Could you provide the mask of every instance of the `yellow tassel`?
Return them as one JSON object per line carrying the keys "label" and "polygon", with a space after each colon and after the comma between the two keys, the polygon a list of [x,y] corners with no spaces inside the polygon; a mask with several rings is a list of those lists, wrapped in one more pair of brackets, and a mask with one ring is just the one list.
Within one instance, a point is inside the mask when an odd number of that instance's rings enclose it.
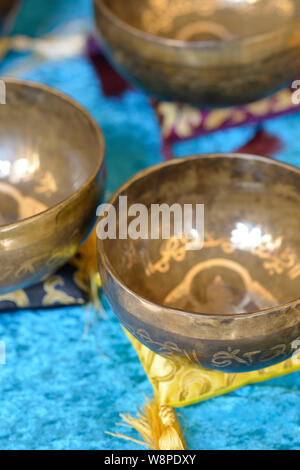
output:
{"label": "yellow tassel", "polygon": [[159,440],[159,450],[185,450],[185,444],[180,429],[178,420],[175,413],[174,409],[169,406],[163,406],[160,408],[159,415],[160,419],[165,429],[164,430]]}
{"label": "yellow tassel", "polygon": [[95,284],[97,288],[100,286],[100,277],[98,273],[97,257],[96,244],[97,239],[96,236],[96,230],[94,230],[84,244],[80,247],[79,252],[85,266],[86,272],[91,283]]}
{"label": "yellow tassel", "polygon": [[93,315],[92,325],[97,344],[98,349],[103,358],[108,359],[107,355],[104,355],[97,339],[97,335],[96,326],[100,316],[105,319],[106,315],[100,300],[99,291],[101,284],[100,276],[98,272],[97,253],[96,246],[97,242],[96,229],[95,229],[84,244],[80,248],[78,252],[79,256],[74,257],[71,262],[78,268],[78,272],[76,280],[79,285],[85,290],[87,291],[90,298],[90,301],[86,309],[86,314],[85,327],[83,337],[87,339],[90,328],[90,315]]}
{"label": "yellow tassel", "polygon": [[100,274],[99,276],[98,270],[96,244],[97,239],[96,234],[96,229],[91,234],[87,240],[80,248],[78,252],[81,258],[78,262],[82,267],[82,272],[84,276],[83,282],[87,285],[92,305],[96,311],[103,313],[105,312],[101,304],[99,296],[99,289],[101,286]]}
{"label": "yellow tassel", "polygon": [[123,434],[106,432],[107,434],[134,442],[142,445],[152,450],[185,450],[187,447],[181,431],[179,422],[174,409],[169,406],[160,406],[157,399],[153,399],[153,401],[147,401],[142,413],[138,413],[137,418],[135,418],[129,415],[120,415],[124,422],[123,425],[133,427],[141,436],[143,441],[131,438]]}

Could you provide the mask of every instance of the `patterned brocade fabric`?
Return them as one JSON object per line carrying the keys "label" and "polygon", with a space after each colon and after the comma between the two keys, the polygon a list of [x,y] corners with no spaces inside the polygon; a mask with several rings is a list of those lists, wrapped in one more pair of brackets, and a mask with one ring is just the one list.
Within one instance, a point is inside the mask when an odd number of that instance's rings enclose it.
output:
{"label": "patterned brocade fabric", "polygon": [[294,112],[300,109],[300,104],[296,104],[296,100],[293,101],[293,94],[289,89],[285,89],[272,96],[244,106],[203,111],[193,106],[175,103],[159,102],[155,102],[155,109],[160,120],[164,139],[170,140],[175,142],[183,139],[187,139],[225,129],[242,125],[261,122],[267,119],[274,118],[283,114]]}
{"label": "patterned brocade fabric", "polygon": [[89,299],[88,287],[85,278],[85,269],[84,262],[80,254],[77,254],[71,261],[46,280],[28,288],[19,290],[5,295],[0,295],[0,311],[6,312],[10,310],[23,309],[36,309],[54,307],[59,307],[69,305],[82,305],[87,303]]}
{"label": "patterned brocade fabric", "polygon": [[290,359],[274,366],[256,371],[236,374],[234,373],[225,373],[221,371],[208,370],[194,364],[188,363],[184,363],[180,364],[153,352],[134,338],[131,334],[126,331],[126,333],[133,345],[137,353],[143,367],[161,404],[168,405],[175,407],[181,407],[190,405],[207,400],[216,396],[223,395],[246,385],[260,382],[292,373],[300,369],[300,354],[296,354]]}

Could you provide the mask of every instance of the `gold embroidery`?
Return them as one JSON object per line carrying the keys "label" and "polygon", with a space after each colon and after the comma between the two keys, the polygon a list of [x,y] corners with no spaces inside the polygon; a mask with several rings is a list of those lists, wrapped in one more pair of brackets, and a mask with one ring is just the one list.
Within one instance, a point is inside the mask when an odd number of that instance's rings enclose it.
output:
{"label": "gold embroidery", "polygon": [[59,276],[53,276],[47,280],[44,284],[44,288],[46,292],[46,294],[43,300],[43,305],[46,306],[54,305],[56,303],[64,304],[65,305],[72,304],[76,303],[76,299],[70,296],[62,291],[57,289],[57,287],[65,285],[63,279]]}
{"label": "gold embroidery", "polygon": [[232,110],[230,109],[226,109],[228,110],[219,110],[211,111],[207,116],[204,122],[204,128],[209,131],[217,129],[223,125],[231,116],[232,114]]}
{"label": "gold embroidery", "polygon": [[[136,350],[154,388],[160,403],[178,407],[179,406],[184,406],[225,393],[245,385],[295,371],[300,369],[299,359],[295,356],[279,364],[257,371],[235,374],[237,373],[224,373],[221,366],[220,371],[214,370],[207,370],[194,364],[185,363],[177,366],[176,373],[173,361],[154,353],[127,333]],[[217,363],[226,361],[230,365],[237,359],[250,366],[249,357],[252,357],[254,353],[246,353],[240,357],[240,351],[236,350],[219,352],[216,358]],[[281,353],[290,351],[290,346],[278,345],[270,350],[269,356]],[[151,368],[148,368],[147,363],[149,353],[152,357]]]}
{"label": "gold embroidery", "polygon": [[29,300],[26,292],[22,289],[19,290],[11,293],[5,294],[0,296],[0,302],[9,301],[9,302],[13,302],[17,307],[21,308],[25,308],[29,306]]}
{"label": "gold embroidery", "polygon": [[190,367],[191,368],[185,367],[180,375],[179,382],[179,400],[187,400],[195,394],[200,395],[206,394],[212,390],[213,384],[209,374],[205,373],[196,368]]}
{"label": "gold embroidery", "polygon": [[279,113],[288,109],[292,106],[294,105],[291,98],[291,94],[289,90],[282,90],[281,92],[277,93],[277,94],[273,102],[271,111],[274,113]]}
{"label": "gold embroidery", "polygon": [[162,117],[162,133],[165,138],[170,136],[173,130],[180,138],[186,138],[193,135],[194,130],[198,128],[202,121],[202,114],[199,110],[188,105],[182,105],[171,103],[162,102],[158,106],[158,112]]}
{"label": "gold embroidery", "polygon": [[195,129],[196,129],[200,126],[202,119],[202,115],[200,111],[188,105],[184,105],[181,109],[178,120],[175,124],[175,130],[177,135],[181,138],[185,138],[189,137],[193,135]]}
{"label": "gold embroidery", "polygon": [[271,111],[271,103],[270,99],[263,99],[265,100],[258,101],[247,105],[247,108],[250,113],[255,116],[265,116],[267,113]]}

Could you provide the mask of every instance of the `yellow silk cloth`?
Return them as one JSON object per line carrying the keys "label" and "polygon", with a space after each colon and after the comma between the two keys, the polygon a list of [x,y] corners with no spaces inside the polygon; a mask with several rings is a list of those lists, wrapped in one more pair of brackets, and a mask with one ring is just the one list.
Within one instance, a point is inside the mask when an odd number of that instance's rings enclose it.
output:
{"label": "yellow silk cloth", "polygon": [[224,394],[228,393],[236,389],[249,384],[264,381],[300,370],[300,354],[294,356],[290,359],[274,366],[257,371],[245,373],[227,373],[205,369],[192,363],[188,363],[178,364],[153,352],[134,338],[131,334],[126,331],[126,333],[133,345],[137,353],[143,367],[149,379],[153,386],[155,394],[161,405],[168,405],[174,407],[181,407],[190,405]]}

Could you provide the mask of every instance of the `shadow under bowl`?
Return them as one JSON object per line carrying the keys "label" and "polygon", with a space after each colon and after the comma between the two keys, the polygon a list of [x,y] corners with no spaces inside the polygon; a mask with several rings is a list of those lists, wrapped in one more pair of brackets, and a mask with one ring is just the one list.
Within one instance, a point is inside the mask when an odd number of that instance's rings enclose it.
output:
{"label": "shadow under bowl", "polygon": [[154,95],[163,99],[185,102],[211,107],[244,104],[257,100],[275,91],[294,79],[299,78],[300,68],[300,3],[296,0],[239,0],[160,0],[94,0],[96,23],[113,59],[131,79],[135,83]]}
{"label": "shadow under bowl", "polygon": [[43,85],[9,79],[5,80],[6,90],[2,87],[1,94],[6,93],[6,104],[0,105],[0,271],[0,295],[36,283],[56,270],[75,254],[80,244],[88,234],[96,220],[96,209],[103,196],[104,184],[104,140],[99,127],[87,111],[70,98],[53,89]]}
{"label": "shadow under bowl", "polygon": [[[104,292],[113,310],[127,330],[152,350],[180,361],[186,359],[208,368],[228,372],[243,372],[264,368],[289,358],[297,350],[300,343],[300,234],[299,206],[300,202],[300,170],[268,158],[236,154],[194,156],[164,163],[137,174],[114,195],[111,201],[118,215],[116,235],[124,221],[118,196],[126,196],[128,208],[137,203],[146,205],[147,211],[142,221],[144,239],[98,239],[99,263]],[[195,237],[195,225],[190,225],[190,233],[178,238],[174,237],[174,216],[169,238],[150,239],[154,223],[152,204],[179,204],[183,212],[184,204],[192,204],[194,221],[197,204],[204,204],[204,247],[190,245],[189,235],[197,239],[201,232],[200,224]],[[169,220],[160,218],[159,222],[160,234]],[[128,217],[128,225],[137,222],[135,217]],[[100,221],[105,222],[104,214]]]}

